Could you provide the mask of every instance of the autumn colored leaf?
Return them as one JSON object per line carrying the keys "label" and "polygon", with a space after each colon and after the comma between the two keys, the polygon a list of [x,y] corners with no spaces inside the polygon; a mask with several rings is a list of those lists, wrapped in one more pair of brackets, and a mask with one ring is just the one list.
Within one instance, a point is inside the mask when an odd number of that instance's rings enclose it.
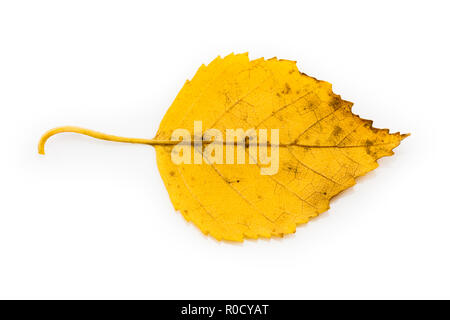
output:
{"label": "autumn colored leaf", "polygon": [[[61,127],[50,131],[43,136],[39,147],[42,154],[45,141],[54,134],[60,132],[76,132],[107,140],[154,145],[156,149],[158,167],[174,207],[189,221],[193,222],[204,234],[208,234],[219,240],[241,241],[246,238],[281,236],[295,232],[297,225],[308,222],[312,218],[329,209],[330,198],[355,184],[355,179],[376,168],[378,159],[393,154],[393,150],[406,135],[398,133],[390,134],[388,129],[377,129],[372,127],[372,121],[363,119],[351,112],[352,104],[332,92],[331,84],[316,79],[299,72],[294,61],[271,59],[249,60],[247,54],[232,54],[224,58],[219,57],[206,66],[202,65],[191,81],[187,81],[164,117],[154,139],[138,139],[117,137],[75,127]],[[213,145],[227,145],[227,129],[241,128],[245,130],[266,130],[268,147],[277,147],[279,162],[275,171],[268,174],[261,174],[268,165],[251,160],[254,155],[250,152],[253,141],[236,141],[230,159],[235,163],[226,163],[226,154],[208,154],[216,159],[223,157],[224,161],[212,161],[207,157],[195,163],[196,154],[200,156]],[[188,163],[175,163],[172,158],[175,145],[173,134],[179,128],[189,132],[190,143],[184,146],[183,153],[190,149],[193,160]],[[214,128],[216,133],[215,138],[205,139],[200,136]],[[240,146],[245,154],[245,163],[236,163]],[[275,144],[270,131],[277,128],[279,135]],[[194,123],[201,121],[200,135],[195,134]]]}

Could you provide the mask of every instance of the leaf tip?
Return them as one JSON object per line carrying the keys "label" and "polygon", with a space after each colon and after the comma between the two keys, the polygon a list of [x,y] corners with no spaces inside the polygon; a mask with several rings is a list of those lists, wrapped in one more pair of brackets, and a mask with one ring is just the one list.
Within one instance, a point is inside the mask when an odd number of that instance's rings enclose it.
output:
{"label": "leaf tip", "polygon": [[402,140],[410,136],[412,134],[410,133],[405,133],[407,134],[402,134],[400,135],[401,139]]}

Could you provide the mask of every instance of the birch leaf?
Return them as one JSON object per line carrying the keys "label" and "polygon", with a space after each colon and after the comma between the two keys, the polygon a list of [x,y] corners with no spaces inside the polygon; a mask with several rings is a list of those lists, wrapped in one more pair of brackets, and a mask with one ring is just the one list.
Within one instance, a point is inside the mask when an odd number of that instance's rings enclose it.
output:
{"label": "birch leaf", "polygon": [[[208,234],[218,240],[241,241],[246,238],[281,236],[295,232],[297,225],[306,223],[312,218],[329,209],[330,198],[355,184],[355,179],[376,168],[378,158],[394,154],[392,150],[408,135],[397,133],[390,134],[388,129],[377,129],[372,127],[372,121],[363,119],[351,112],[352,104],[332,92],[331,84],[316,79],[299,72],[295,62],[273,58],[249,61],[247,54],[232,54],[224,58],[219,57],[206,66],[202,65],[191,81],[187,81],[164,117],[155,138],[150,140],[121,138],[74,127],[63,127],[47,133],[41,140],[41,150],[48,137],[58,132],[73,131],[109,140],[153,145],[156,149],[158,168],[175,209],[181,213],[187,221],[193,222],[204,234]],[[193,137],[193,121],[202,121],[202,133],[211,128],[216,128],[225,138],[227,129],[279,129],[279,167],[277,173],[272,175],[261,175],[262,164],[218,164],[205,161],[201,164],[175,164],[170,157],[175,144],[169,142],[175,129],[187,129]],[[195,144],[189,144],[193,154],[205,152],[205,143],[196,149]],[[248,140],[245,146],[246,158],[250,158]]]}

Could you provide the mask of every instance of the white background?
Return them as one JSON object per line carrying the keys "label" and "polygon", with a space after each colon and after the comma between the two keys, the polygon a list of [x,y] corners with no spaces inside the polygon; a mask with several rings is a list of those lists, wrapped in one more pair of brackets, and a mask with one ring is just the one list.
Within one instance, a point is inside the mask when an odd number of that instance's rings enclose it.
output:
{"label": "white background", "polygon": [[[450,62],[448,1],[314,1],[0,1],[0,189],[0,298],[309,298],[450,298],[449,122],[450,102],[449,90]],[[374,126],[410,134],[392,157],[381,159],[379,168],[358,180],[358,184],[331,202],[331,209],[284,239],[249,241],[239,244],[222,243],[206,237],[174,211],[156,166],[155,153],[152,147],[105,142],[67,133],[49,139],[46,156],[37,155],[37,143],[41,134],[52,127],[70,124],[124,136],[152,138],[163,116],[186,79],[191,78],[199,66],[222,54],[248,52],[251,58],[274,57],[296,60],[301,71],[332,83],[334,92],[355,103],[353,112],[374,121]]]}

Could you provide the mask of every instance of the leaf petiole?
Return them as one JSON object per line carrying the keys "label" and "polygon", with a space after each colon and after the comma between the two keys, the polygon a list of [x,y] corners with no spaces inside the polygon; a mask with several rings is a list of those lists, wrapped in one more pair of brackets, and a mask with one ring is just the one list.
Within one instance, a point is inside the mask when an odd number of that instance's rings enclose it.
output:
{"label": "leaf petiole", "polygon": [[45,133],[41,138],[38,145],[38,152],[43,155],[45,154],[45,149],[44,149],[46,141],[53,135],[66,132],[82,134],[88,136],[98,139],[111,141],[118,142],[139,144],[156,145],[174,145],[178,143],[178,141],[167,141],[150,139],[132,138],[118,136],[107,134],[92,130],[74,126],[62,126],[50,130]]}

